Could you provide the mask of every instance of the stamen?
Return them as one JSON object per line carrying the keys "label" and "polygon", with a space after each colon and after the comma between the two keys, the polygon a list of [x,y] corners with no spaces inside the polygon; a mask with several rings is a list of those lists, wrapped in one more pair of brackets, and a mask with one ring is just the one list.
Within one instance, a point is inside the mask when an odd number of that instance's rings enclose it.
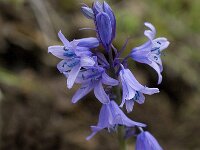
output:
{"label": "stamen", "polygon": [[69,50],[65,51],[63,55],[68,57],[72,57],[76,55],[73,51]]}
{"label": "stamen", "polygon": [[156,42],[160,45],[161,45],[161,42],[159,41]]}
{"label": "stamen", "polygon": [[74,59],[70,61],[68,65],[67,63],[68,67],[73,67],[77,65],[80,61],[79,59]]}
{"label": "stamen", "polygon": [[152,49],[151,52],[153,52],[159,50],[159,47],[156,47]]}
{"label": "stamen", "polygon": [[156,57],[155,55],[154,58],[157,62],[158,58],[157,55]]}
{"label": "stamen", "polygon": [[62,48],[66,51],[70,50],[65,46]]}

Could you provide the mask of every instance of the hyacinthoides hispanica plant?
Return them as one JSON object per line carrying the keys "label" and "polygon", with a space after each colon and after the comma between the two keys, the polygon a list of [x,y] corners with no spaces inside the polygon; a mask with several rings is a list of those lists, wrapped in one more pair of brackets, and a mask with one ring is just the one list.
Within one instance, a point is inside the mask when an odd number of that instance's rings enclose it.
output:
{"label": "hyacinthoides hispanica plant", "polygon": [[[167,39],[162,37],[155,38],[156,30],[152,24],[147,22],[143,24],[149,29],[144,31],[144,35],[148,38],[148,41],[140,46],[133,48],[125,58],[121,59],[121,54],[124,52],[126,45],[119,51],[114,47],[112,43],[116,35],[116,20],[113,12],[109,5],[105,2],[101,3],[97,1],[93,3],[92,8],[91,8],[84,4],[81,8],[84,15],[89,19],[93,20],[95,25],[96,37],[92,37],[79,39],[74,39],[70,43],[60,31],[58,35],[64,46],[51,46],[48,48],[48,52],[61,59],[57,66],[58,70],[67,78],[67,86],[70,90],[75,83],[82,85],[76,92],[72,98],[72,103],[76,103],[94,89],[94,95],[102,105],[99,116],[99,120],[96,126],[91,126],[92,133],[85,139],[89,140],[97,133],[103,129],[108,129],[108,131],[116,131],[119,138],[119,150],[126,150],[126,143],[125,141],[126,137],[135,136],[136,138],[136,150],[160,150],[162,149],[155,138],[147,131],[143,129],[147,126],[142,123],[133,121],[125,115],[121,108],[125,106],[128,113],[133,112],[133,107],[135,102],[143,104],[145,100],[144,94],[151,95],[159,92],[159,88],[149,88],[140,84],[129,69],[127,62],[129,58],[138,62],[147,64],[153,68],[158,73],[158,84],[162,82],[162,77],[161,73],[163,69],[161,58],[161,54],[164,49],[168,47],[169,43]],[[138,129],[138,132],[134,132],[134,129]],[[103,48],[105,52],[99,50]]]}

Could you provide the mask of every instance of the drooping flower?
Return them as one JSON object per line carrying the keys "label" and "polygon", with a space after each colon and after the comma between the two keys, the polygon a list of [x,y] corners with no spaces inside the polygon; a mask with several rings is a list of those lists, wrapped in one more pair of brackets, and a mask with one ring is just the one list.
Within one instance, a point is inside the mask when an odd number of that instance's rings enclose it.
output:
{"label": "drooping flower", "polygon": [[61,59],[63,59],[57,66],[58,69],[61,73],[66,72],[70,72],[69,75],[67,82],[67,87],[71,89],[77,76],[82,66],[83,67],[87,67],[92,66],[96,63],[95,62],[91,56],[92,54],[90,50],[92,48],[98,47],[99,45],[99,43],[97,39],[92,37],[88,38],[78,39],[79,40],[74,40],[71,42],[68,41],[60,31],[58,34],[58,35],[64,46],[58,46],[60,45],[52,46],[48,47],[48,52],[52,53],[55,56]]}
{"label": "drooping flower", "polygon": [[144,44],[140,46],[133,49],[130,54],[131,58],[138,62],[147,64],[153,68],[154,68],[158,75],[158,83],[159,85],[162,81],[162,77],[161,73],[163,70],[162,62],[160,57],[163,50],[167,48],[170,43],[169,42],[166,38],[162,37],[161,37],[154,39],[156,34],[156,30],[154,26],[151,24],[146,22],[145,25],[146,26],[151,29],[149,30],[145,30],[144,35],[148,37],[149,41],[148,41]]}
{"label": "drooping flower", "polygon": [[[87,69],[80,71],[80,72],[75,81],[77,83],[82,84],[80,89],[78,89],[72,98],[72,102],[75,103],[94,89],[94,93],[96,97],[101,103],[105,104],[110,102],[110,100],[103,87],[103,84],[111,86],[115,86],[119,84],[118,80],[116,80],[108,76],[103,68],[99,66],[93,66],[95,67],[90,67]],[[67,73],[66,75],[68,76]]]}
{"label": "drooping flower", "polygon": [[95,134],[103,129],[107,128],[110,129],[108,130],[113,129],[119,125],[121,125],[127,127],[134,127],[136,126],[143,127],[147,126],[145,124],[133,121],[126,116],[123,112],[118,106],[115,101],[109,101],[111,102],[107,104],[103,104],[102,108],[101,108],[99,116],[99,120],[97,126],[91,126],[92,134],[86,138],[88,139],[86,140],[90,140]]}
{"label": "drooping flower", "polygon": [[97,1],[93,3],[93,8],[92,8],[94,16],[94,21],[96,26],[97,34],[98,32],[98,37],[102,44],[106,50],[108,52],[110,49],[112,41],[115,37],[116,33],[116,21],[115,16],[110,6],[105,2],[104,1],[102,5],[100,2]]}
{"label": "drooping flower", "polygon": [[124,104],[126,104],[126,108],[128,112],[131,112],[133,108],[134,103],[135,101],[139,103],[140,104],[144,103],[145,98],[143,94],[146,94],[151,95],[159,92],[159,89],[157,88],[149,88],[140,84],[136,79],[129,69],[126,69],[121,65],[120,76],[122,87],[123,94],[122,97],[122,102],[120,106],[121,107],[123,107]]}
{"label": "drooping flower", "polygon": [[154,137],[147,131],[145,131],[141,132],[137,137],[136,144],[136,150],[162,150],[162,148]]}

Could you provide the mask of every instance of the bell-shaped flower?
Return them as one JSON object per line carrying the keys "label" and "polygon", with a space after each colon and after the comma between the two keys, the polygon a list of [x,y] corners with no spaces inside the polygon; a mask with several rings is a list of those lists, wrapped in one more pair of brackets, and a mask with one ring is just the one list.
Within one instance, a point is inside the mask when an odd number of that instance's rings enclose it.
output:
{"label": "bell-shaped flower", "polygon": [[63,59],[57,66],[58,69],[61,73],[66,72],[70,72],[67,81],[67,87],[71,89],[77,76],[82,66],[83,67],[87,67],[92,66],[96,63],[95,62],[91,56],[92,54],[90,50],[90,48],[94,48],[99,46],[99,43],[97,39],[92,37],[74,40],[71,42],[69,42],[61,32],[61,30],[58,34],[58,35],[64,46],[57,45],[48,47],[48,52],[61,59]]}
{"label": "bell-shaped flower", "polygon": [[[80,71],[75,81],[77,83],[82,84],[80,89],[78,89],[72,98],[72,102],[75,103],[94,89],[94,93],[96,97],[101,103],[105,104],[110,102],[110,100],[103,87],[103,84],[110,86],[115,86],[119,84],[118,80],[116,80],[108,76],[103,68],[99,66],[96,66],[92,67],[87,68],[89,69],[84,69]],[[66,76],[68,77],[68,75],[66,72]]]}
{"label": "bell-shaped flower", "polygon": [[145,131],[141,132],[137,137],[136,144],[136,150],[163,150],[162,148],[154,137],[147,131]]}
{"label": "bell-shaped flower", "polygon": [[163,70],[162,62],[160,57],[163,50],[167,48],[170,43],[169,42],[166,38],[162,37],[161,37],[154,39],[156,34],[156,30],[154,26],[151,24],[146,22],[145,25],[146,26],[151,29],[149,30],[145,30],[144,35],[148,37],[149,41],[148,41],[144,44],[140,46],[135,48],[131,51],[130,56],[131,58],[138,62],[147,64],[153,68],[154,68],[158,75],[158,83],[159,85],[162,81],[162,77],[161,73]]}
{"label": "bell-shaped flower", "polygon": [[123,112],[118,106],[115,101],[109,101],[111,102],[107,104],[103,104],[102,108],[101,108],[99,116],[99,120],[97,126],[91,126],[92,133],[91,135],[87,137],[87,140],[91,139],[95,134],[103,129],[108,128],[106,129],[111,130],[113,129],[119,125],[121,125],[127,127],[134,127],[136,126],[143,127],[147,126],[145,124],[133,121],[126,116]]}
{"label": "bell-shaped flower", "polygon": [[159,92],[159,89],[157,88],[149,88],[140,84],[136,79],[132,73],[129,69],[126,69],[121,65],[120,76],[122,87],[123,94],[122,97],[122,102],[120,106],[121,107],[123,107],[124,104],[126,104],[126,108],[128,112],[131,112],[133,110],[133,106],[135,101],[139,103],[140,104],[144,103],[145,98],[143,94],[146,94],[151,95]]}
{"label": "bell-shaped flower", "polygon": [[[115,38],[116,30],[116,20],[113,12],[110,6],[105,2],[104,1],[102,5],[100,2],[97,1],[93,3],[93,8],[92,8],[94,16],[94,19],[98,36],[99,39],[106,50],[107,51],[111,50],[110,49],[111,43],[114,38]],[[88,10],[87,12],[89,13]]]}

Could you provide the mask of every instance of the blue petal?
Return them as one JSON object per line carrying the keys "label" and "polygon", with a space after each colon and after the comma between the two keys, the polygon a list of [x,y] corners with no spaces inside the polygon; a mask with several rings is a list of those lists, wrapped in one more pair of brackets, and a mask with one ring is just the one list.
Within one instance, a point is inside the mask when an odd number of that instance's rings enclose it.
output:
{"label": "blue petal", "polygon": [[116,34],[116,19],[112,10],[108,4],[104,1],[103,6],[104,12],[107,13],[111,21],[112,29],[112,39],[114,39]]}
{"label": "blue petal", "polygon": [[148,59],[147,55],[148,57],[149,52],[137,51],[136,52],[132,52],[131,54],[131,58],[136,61],[140,63],[150,64],[152,62]]}
{"label": "blue petal", "polygon": [[76,55],[80,57],[84,55],[87,56],[91,56],[92,54],[92,53],[89,48],[85,47],[80,47],[78,45],[74,51]]}
{"label": "blue petal", "polygon": [[108,106],[109,106],[110,102],[109,104],[103,104],[101,110],[100,111],[98,125],[97,126],[102,128],[106,128],[109,124],[109,120],[110,120],[111,113]]}
{"label": "blue petal", "polygon": [[155,88],[151,88],[145,87],[139,83],[129,69],[124,69],[124,78],[127,84],[131,87],[137,91],[139,91],[145,94],[151,95],[155,93],[158,93],[159,91],[159,89]]}
{"label": "blue petal", "polygon": [[137,99],[135,99],[136,102],[140,104],[143,104],[145,100],[145,98],[143,94],[141,93],[143,92],[138,92],[139,95],[138,95]]}
{"label": "blue petal", "polygon": [[76,103],[77,102],[86,95],[93,89],[93,85],[91,84],[86,84],[82,85],[80,89],[78,89],[72,98],[72,103]]}
{"label": "blue petal", "polygon": [[[150,60],[154,62],[155,62],[160,66],[162,66],[162,62],[160,56],[156,54],[150,54],[149,57]],[[161,68],[162,68],[163,67],[161,67]],[[160,71],[161,71],[161,70],[160,69]]]}
{"label": "blue petal", "polygon": [[102,75],[102,83],[108,85],[115,86],[119,84],[118,80],[116,80],[110,77],[104,72]]}
{"label": "blue petal", "polygon": [[[125,68],[125,71],[123,70],[120,71],[120,75],[123,91],[123,97],[125,100],[129,100],[133,98],[134,97],[136,93],[136,89],[130,86],[130,83],[126,80],[128,80],[127,78],[126,71],[125,73],[126,69]],[[133,80],[131,79],[129,80],[131,81]]]}
{"label": "blue petal", "polygon": [[93,3],[93,11],[96,16],[98,13],[103,11],[102,6],[103,5],[99,2],[97,1]]}
{"label": "blue petal", "polygon": [[103,104],[101,110],[100,109],[99,120],[97,126],[91,126],[92,132],[92,134],[85,139],[89,140],[98,132],[103,129],[108,127],[109,125],[109,118],[111,115],[110,111],[108,107],[108,104]]}
{"label": "blue petal", "polygon": [[91,82],[92,78],[93,77],[91,77],[93,72],[89,69],[84,70],[86,69],[84,69],[80,71],[75,81],[76,83],[83,84]]}
{"label": "blue petal", "polygon": [[58,36],[64,45],[66,47],[70,47],[70,43],[65,37],[62,33],[63,32],[59,31]]}
{"label": "blue petal", "polygon": [[91,126],[92,132],[86,139],[86,140],[90,140],[93,136],[97,134],[97,132],[98,132],[104,128],[101,128],[97,126]]}
{"label": "blue petal", "polygon": [[137,136],[136,145],[136,150],[163,150],[162,148],[154,137],[147,131],[143,132],[142,132]]}
{"label": "blue petal", "polygon": [[141,63],[145,63],[148,64],[152,62],[148,59],[148,56],[151,52],[152,46],[152,42],[150,41],[142,45],[133,49],[132,50],[130,55],[132,59],[136,61]]}
{"label": "blue petal", "polygon": [[159,85],[162,81],[161,69],[160,69],[159,65],[155,62],[152,61],[152,63],[148,65],[150,66],[157,72],[158,76],[158,83]]}
{"label": "blue petal", "polygon": [[134,100],[127,100],[126,103],[126,109],[129,114],[133,109],[134,104]]}
{"label": "blue petal", "polygon": [[139,91],[145,87],[141,85],[137,80],[129,69],[123,69],[125,70],[121,70],[124,71],[123,77],[125,82],[127,83],[125,84],[127,84],[132,88],[137,91]]}
{"label": "blue petal", "polygon": [[138,126],[143,127],[147,126],[145,124],[133,121],[126,116],[123,112],[114,101],[110,101],[112,102],[110,104],[112,108],[111,109],[114,114],[114,116],[120,115],[122,119],[118,120],[119,121],[115,123],[122,125],[129,127]]}
{"label": "blue petal", "polygon": [[145,127],[146,125],[142,123],[136,122],[129,119],[118,106],[115,101],[109,101],[111,102],[107,104],[103,104],[101,110],[100,109],[99,120],[97,126],[91,126],[92,132],[92,134],[91,135],[87,137],[87,140],[91,139],[96,133],[105,128],[113,128],[117,126],[118,125],[123,125],[127,127],[132,127],[136,126]]}
{"label": "blue petal", "polygon": [[163,37],[159,37],[161,38],[157,38],[152,41],[154,46],[154,47],[158,47],[160,51],[164,50],[165,49],[169,46],[170,42],[165,38]]}
{"label": "blue petal", "polygon": [[91,37],[89,38],[85,38],[74,40],[78,42],[77,46],[82,47],[94,48],[99,46],[99,42],[97,38]]}
{"label": "blue petal", "polygon": [[105,92],[102,85],[101,81],[99,81],[99,82],[95,84],[94,91],[94,93],[96,97],[101,103],[106,104],[110,102],[110,100],[108,96]]}
{"label": "blue petal", "polygon": [[65,53],[64,46],[49,46],[48,48],[48,52],[53,54],[55,56],[61,59],[65,59],[70,58],[65,55],[63,54]]}
{"label": "blue petal", "polygon": [[67,63],[69,62],[65,60],[60,61],[57,65],[57,69],[61,72],[59,73],[67,72],[73,68],[71,67],[69,67]]}
{"label": "blue petal", "polygon": [[146,149],[145,146],[143,139],[144,139],[144,136],[141,132],[137,137],[136,144],[136,148],[134,149],[139,150],[143,150],[144,149],[145,150]]}
{"label": "blue petal", "polygon": [[126,85],[125,82],[120,81],[122,82],[122,101],[120,105],[120,107],[124,107],[122,106],[124,105],[126,101],[126,97],[128,94],[127,95],[128,90]]}
{"label": "blue petal", "polygon": [[146,27],[147,26],[149,29],[150,27],[150,30],[146,30],[144,31],[144,35],[145,35],[151,40],[153,40],[155,37],[156,33],[156,29],[155,28],[151,23],[146,22],[144,23]]}
{"label": "blue petal", "polygon": [[135,101],[140,104],[143,104],[145,100],[144,94],[143,96],[142,92],[139,92],[137,91],[134,98],[130,100],[127,100],[125,101],[126,105],[126,109],[129,114],[133,109],[134,103]]}
{"label": "blue petal", "polygon": [[82,84],[84,83],[93,82],[95,83],[99,81],[99,79],[100,81],[102,77],[101,77],[103,72],[105,71],[103,70],[102,70],[98,68],[97,69],[94,65],[94,67],[83,67],[86,68],[86,69],[81,70],[78,75],[75,82],[78,83],[82,83]]}
{"label": "blue petal", "polygon": [[139,91],[145,94],[151,95],[157,93],[159,93],[159,89],[157,88],[153,88],[143,87],[145,88]]}
{"label": "blue petal", "polygon": [[92,58],[93,57],[86,56],[82,56],[80,59],[80,63],[81,67],[94,66],[95,62]]}
{"label": "blue petal", "polygon": [[71,70],[68,77],[67,82],[67,86],[70,90],[71,89],[73,85],[80,70],[81,66],[78,64],[79,65],[74,66]]}
{"label": "blue petal", "polygon": [[147,43],[142,44],[142,45],[137,47],[132,50],[132,52],[143,51],[144,52],[145,51],[149,52],[152,47],[152,42],[150,41],[145,42]]}
{"label": "blue petal", "polygon": [[82,6],[84,7],[81,7],[81,10],[85,17],[87,17],[89,19],[94,19],[94,14],[92,9],[86,6]]}
{"label": "blue petal", "polygon": [[109,17],[106,13],[99,13],[96,17],[96,23],[99,37],[103,45],[107,51],[109,51],[111,42],[112,32],[112,28],[111,21]]}

